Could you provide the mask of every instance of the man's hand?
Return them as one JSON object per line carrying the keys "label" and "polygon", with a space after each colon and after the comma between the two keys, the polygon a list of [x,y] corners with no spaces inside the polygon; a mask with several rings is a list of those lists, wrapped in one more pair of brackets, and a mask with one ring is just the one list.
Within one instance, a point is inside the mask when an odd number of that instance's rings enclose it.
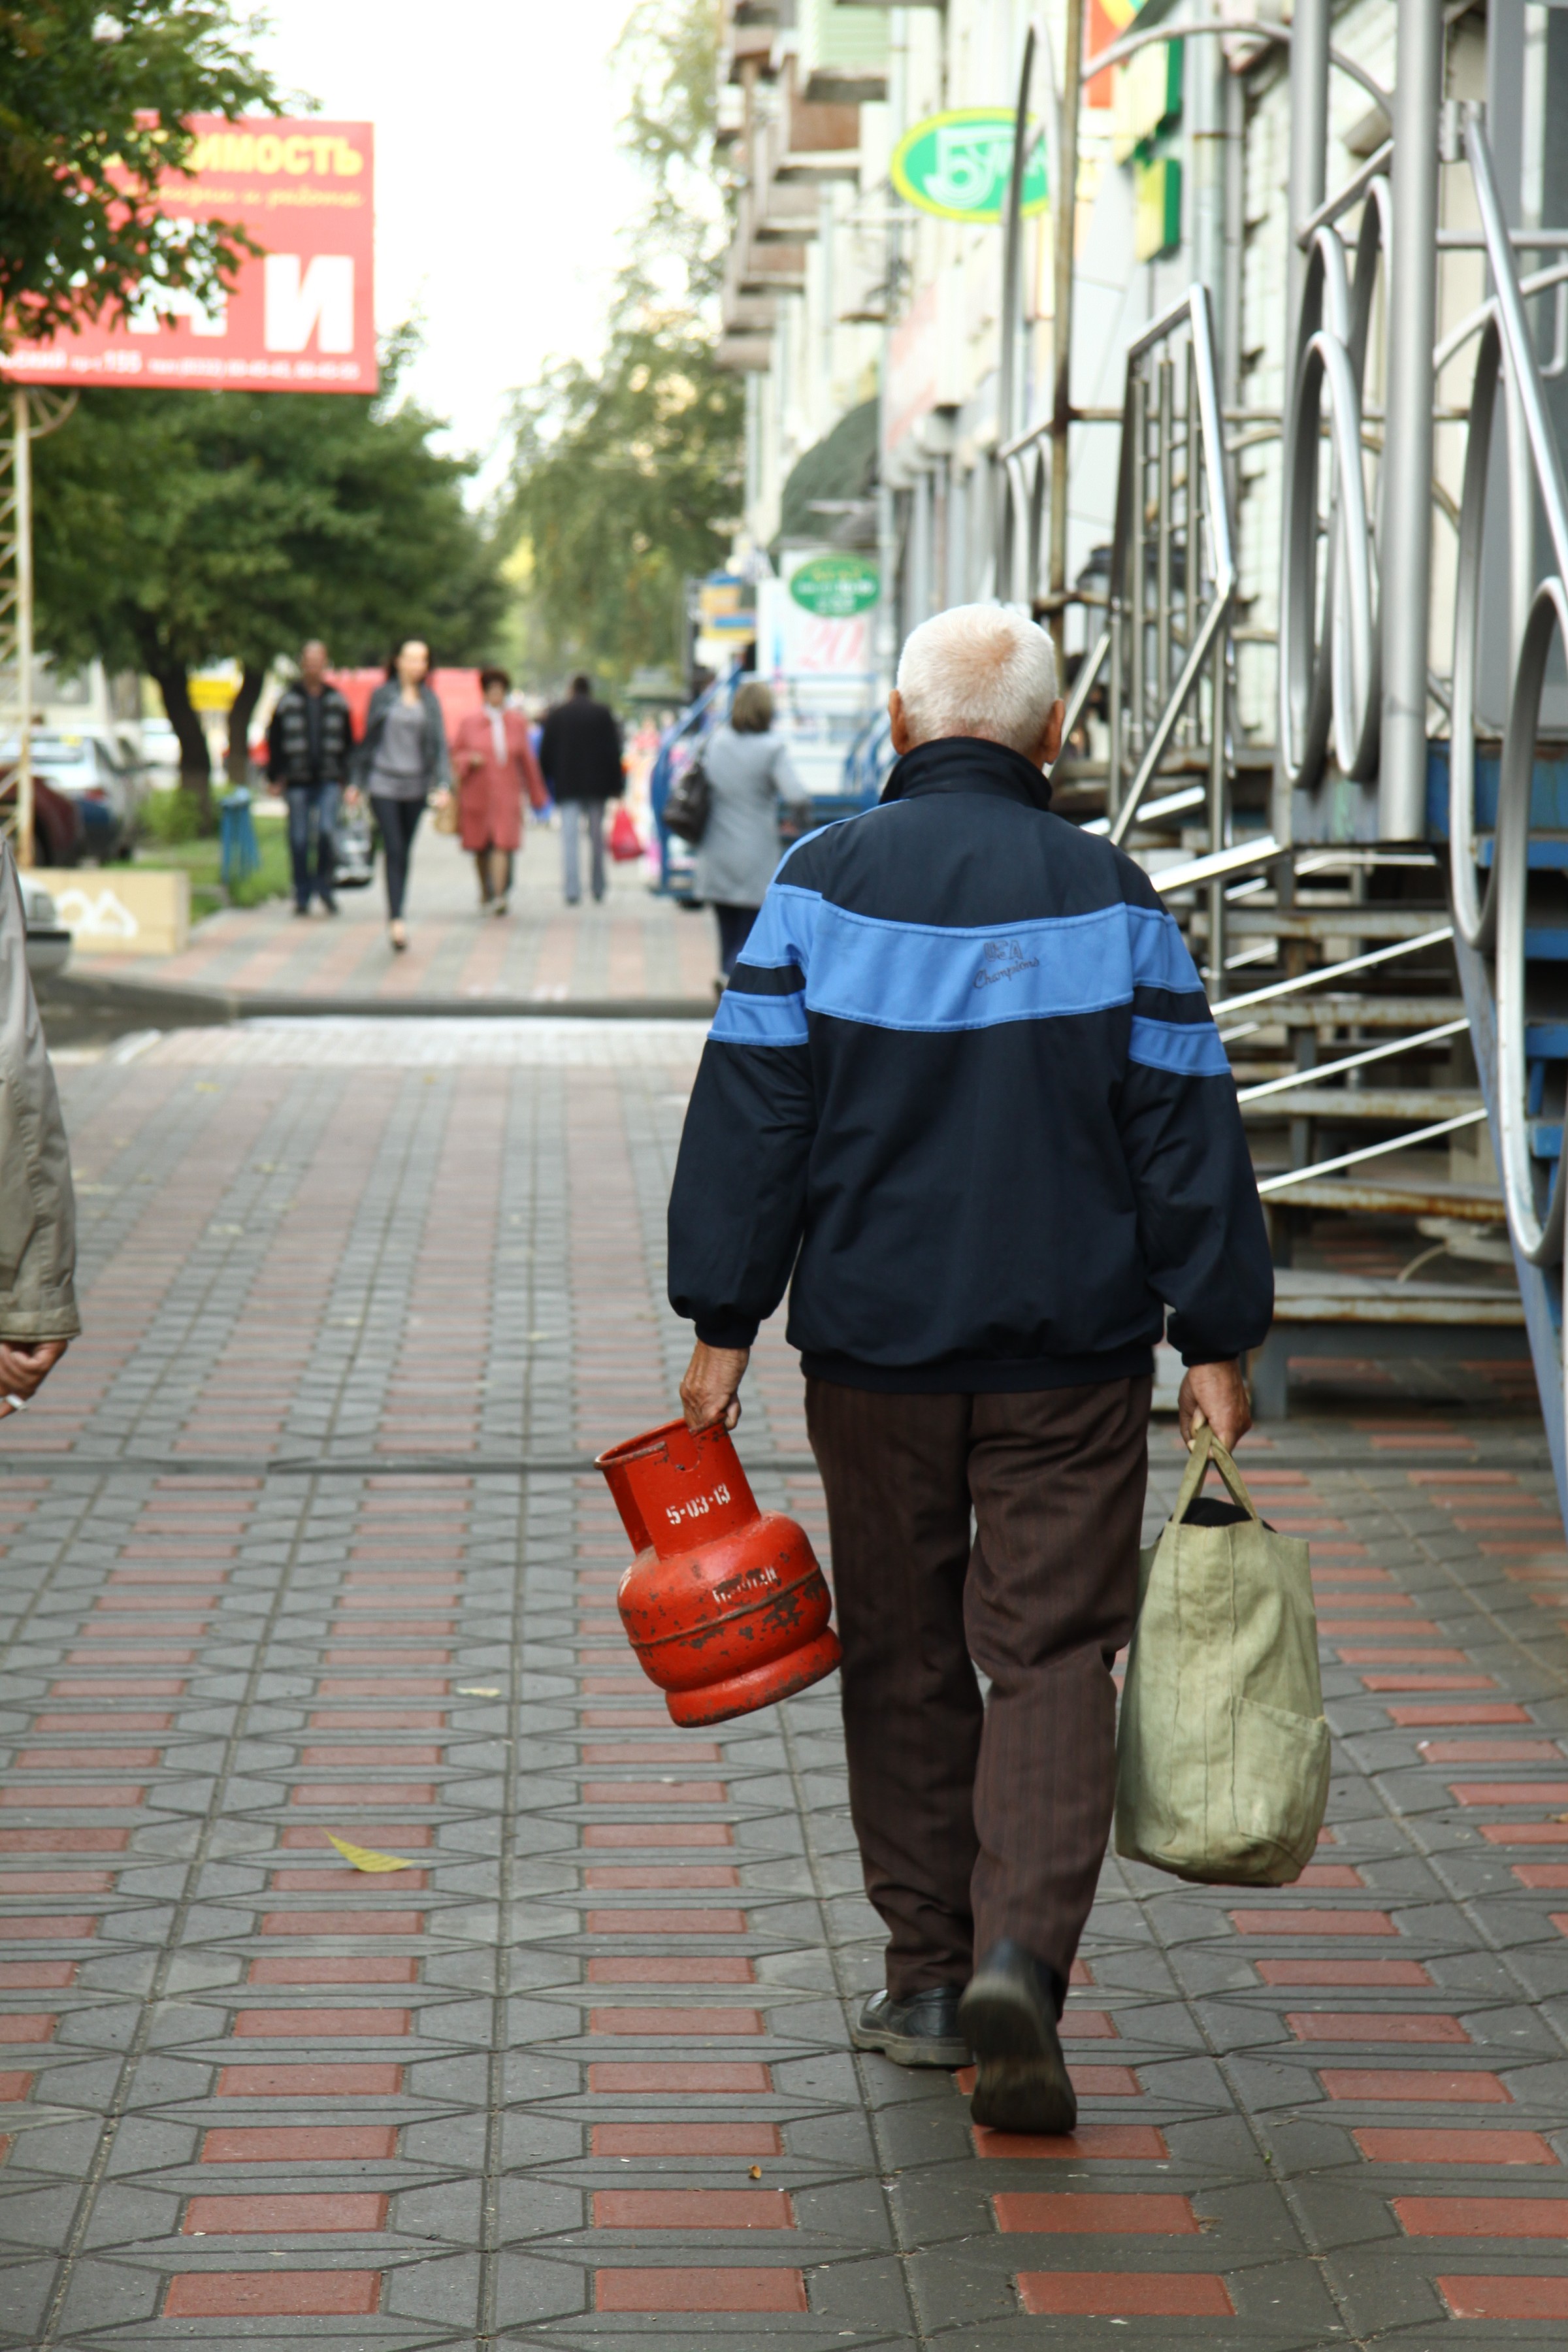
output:
{"label": "man's hand", "polygon": [[65,1352],[69,1341],[62,1339],[39,1342],[0,1342],[0,1418],[10,1417],[16,1409],[5,1399],[10,1394],[28,1401]]}
{"label": "man's hand", "polygon": [[727,1430],[733,1429],[741,1416],[742,1408],[738,1391],[749,1361],[749,1349],[713,1349],[699,1341],[696,1345],[679,1390],[686,1423],[695,1432],[721,1423]]}
{"label": "man's hand", "polygon": [[1178,1398],[1178,1425],[1183,1441],[1190,1446],[1200,1420],[1206,1422],[1222,1445],[1230,1452],[1252,1425],[1252,1412],[1237,1360],[1191,1366],[1184,1374]]}

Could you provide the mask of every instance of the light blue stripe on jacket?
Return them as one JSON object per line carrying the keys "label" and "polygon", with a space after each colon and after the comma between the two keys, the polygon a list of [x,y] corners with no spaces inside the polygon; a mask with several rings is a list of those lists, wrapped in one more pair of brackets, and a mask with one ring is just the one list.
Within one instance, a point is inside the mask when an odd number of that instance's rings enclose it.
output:
{"label": "light blue stripe on jacket", "polygon": [[[787,883],[773,885],[741,960],[742,966],[773,971],[795,965],[805,980],[804,993],[757,997],[738,987],[726,990],[710,1034],[721,1042],[783,1045],[805,1043],[807,1012],[878,1027],[922,1034],[970,1031],[1008,1023],[1079,1015],[1130,1003],[1137,987],[1202,997],[1202,984],[1179,930],[1166,911],[1119,902],[1090,913],[989,928],[959,928],[908,923],[855,914]],[[1133,1059],[1196,1076],[1229,1071],[1212,1023],[1169,1024],[1140,1018],[1134,1024]]]}

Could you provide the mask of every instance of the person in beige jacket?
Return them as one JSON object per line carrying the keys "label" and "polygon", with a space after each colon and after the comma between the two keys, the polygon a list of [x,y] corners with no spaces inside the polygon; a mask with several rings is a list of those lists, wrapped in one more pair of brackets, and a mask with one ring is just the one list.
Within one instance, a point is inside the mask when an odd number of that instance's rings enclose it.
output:
{"label": "person in beige jacket", "polygon": [[26,915],[10,845],[0,838],[0,1419],[24,1408],[81,1328],[75,1296],[75,1208],[68,1148],[58,1097],[26,961]]}

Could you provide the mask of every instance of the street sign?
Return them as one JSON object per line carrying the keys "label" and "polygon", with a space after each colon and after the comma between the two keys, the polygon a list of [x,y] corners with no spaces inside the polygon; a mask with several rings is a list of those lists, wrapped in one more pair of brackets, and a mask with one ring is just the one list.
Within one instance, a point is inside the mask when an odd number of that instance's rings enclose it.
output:
{"label": "street sign", "polygon": [[[942,217],[977,223],[999,223],[1005,208],[1013,158],[1016,114],[1005,107],[951,110],[923,119],[904,134],[894,152],[890,168],[894,187],[909,203]],[[1023,187],[1022,214],[1026,217],[1041,214],[1049,205],[1044,145],[1038,126],[1031,124]]]}
{"label": "street sign", "polygon": [[177,222],[223,221],[243,226],[263,251],[241,259],[233,291],[206,310],[188,293],[148,293],[142,303],[42,341],[17,344],[0,362],[0,373],[15,383],[370,394],[378,388],[374,305],[374,131],[371,123],[281,118],[226,122],[216,117],[195,117],[194,176],[171,173],[159,189],[160,209]]}
{"label": "street sign", "polygon": [[865,555],[847,552],[814,555],[792,572],[787,583],[792,598],[806,611],[823,619],[847,619],[877,604],[881,582],[877,563]]}

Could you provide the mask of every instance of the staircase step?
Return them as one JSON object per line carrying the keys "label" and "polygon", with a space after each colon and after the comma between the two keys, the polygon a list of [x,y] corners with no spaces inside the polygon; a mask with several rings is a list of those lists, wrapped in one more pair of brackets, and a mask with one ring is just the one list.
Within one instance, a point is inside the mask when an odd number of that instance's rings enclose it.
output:
{"label": "staircase step", "polygon": [[[1418,937],[1447,920],[1445,908],[1394,907],[1342,902],[1338,907],[1282,910],[1243,904],[1227,907],[1225,920],[1227,938],[1250,937],[1313,941],[1330,938],[1365,940],[1393,940]],[[1192,935],[1202,938],[1207,935],[1207,908],[1195,908],[1188,919]],[[1568,929],[1562,937],[1568,942]]]}
{"label": "staircase step", "polygon": [[1364,1087],[1356,1089],[1308,1085],[1240,1105],[1244,1118],[1251,1120],[1288,1118],[1311,1118],[1330,1122],[1373,1119],[1428,1124],[1481,1108],[1481,1097],[1476,1090]]}
{"label": "staircase step", "polygon": [[[1464,1016],[1466,1007],[1458,996],[1377,996],[1324,990],[1308,992],[1297,1001],[1286,1000],[1255,1008],[1249,1016],[1258,1025],[1299,1028],[1352,1027],[1422,1030]],[[1568,1024],[1556,1033],[1568,1039]],[[1562,1050],[1568,1058],[1567,1042]]]}

